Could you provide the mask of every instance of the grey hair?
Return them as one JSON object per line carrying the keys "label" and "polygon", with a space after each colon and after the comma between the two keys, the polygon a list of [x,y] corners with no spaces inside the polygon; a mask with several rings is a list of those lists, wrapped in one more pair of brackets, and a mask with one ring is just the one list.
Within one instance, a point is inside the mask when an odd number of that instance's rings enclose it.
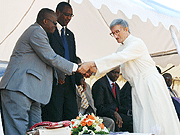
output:
{"label": "grey hair", "polygon": [[124,28],[126,28],[127,26],[129,34],[130,32],[129,24],[127,23],[128,22],[122,19],[116,19],[112,21],[110,25],[110,29],[116,25],[120,25]]}

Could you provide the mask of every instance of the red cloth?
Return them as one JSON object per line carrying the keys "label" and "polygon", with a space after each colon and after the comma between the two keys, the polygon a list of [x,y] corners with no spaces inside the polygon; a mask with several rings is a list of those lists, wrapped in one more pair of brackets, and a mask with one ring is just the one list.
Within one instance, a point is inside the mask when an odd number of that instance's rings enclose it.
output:
{"label": "red cloth", "polygon": [[[115,83],[112,83],[113,87],[113,92],[116,99],[115,85]],[[118,111],[118,107],[117,106],[116,113]]]}
{"label": "red cloth", "polygon": [[116,98],[115,85],[115,83],[112,83],[113,87],[113,91],[115,98]]}

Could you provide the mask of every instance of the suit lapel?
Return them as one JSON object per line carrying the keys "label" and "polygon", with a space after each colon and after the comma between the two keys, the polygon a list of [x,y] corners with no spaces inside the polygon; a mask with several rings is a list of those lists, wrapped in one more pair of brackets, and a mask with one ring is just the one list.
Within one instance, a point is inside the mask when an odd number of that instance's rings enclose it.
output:
{"label": "suit lapel", "polygon": [[114,95],[113,91],[108,80],[106,76],[105,75],[106,81],[106,82],[108,89],[112,95],[114,99],[116,99]]}
{"label": "suit lapel", "polygon": [[116,83],[115,84],[115,88],[116,94],[116,98],[119,104],[120,102],[120,92]]}
{"label": "suit lapel", "polygon": [[56,28],[55,32],[53,34],[61,46],[64,48],[63,43],[61,37],[57,28]]}

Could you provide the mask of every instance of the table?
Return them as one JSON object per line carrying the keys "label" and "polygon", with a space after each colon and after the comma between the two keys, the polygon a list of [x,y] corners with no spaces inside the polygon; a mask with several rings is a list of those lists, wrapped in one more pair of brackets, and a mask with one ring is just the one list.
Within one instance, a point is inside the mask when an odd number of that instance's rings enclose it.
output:
{"label": "table", "polygon": [[[67,127],[62,127],[64,128],[50,129],[41,128],[36,131],[31,133],[32,134],[27,134],[30,135],[70,135],[71,131],[71,128]],[[110,132],[110,134],[108,135],[123,135],[121,134],[126,135],[154,135],[151,133],[135,133],[121,132]]]}

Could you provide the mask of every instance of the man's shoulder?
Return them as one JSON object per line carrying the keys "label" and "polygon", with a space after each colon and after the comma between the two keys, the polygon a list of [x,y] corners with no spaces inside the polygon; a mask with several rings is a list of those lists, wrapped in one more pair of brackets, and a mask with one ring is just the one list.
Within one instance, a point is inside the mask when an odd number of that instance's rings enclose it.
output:
{"label": "man's shoulder", "polygon": [[107,79],[107,78],[108,77],[104,76],[100,78],[93,84],[93,86],[100,85],[104,85]]}
{"label": "man's shoulder", "polygon": [[42,33],[47,35],[45,31],[38,23],[35,23],[33,24],[28,28],[31,29],[33,33]]}
{"label": "man's shoulder", "polygon": [[[70,29],[66,28],[66,33],[70,35],[74,36],[74,34]],[[68,36],[68,35],[67,34],[67,36]]]}
{"label": "man's shoulder", "polygon": [[67,32],[69,32],[73,34],[73,33],[70,29],[66,27]]}

